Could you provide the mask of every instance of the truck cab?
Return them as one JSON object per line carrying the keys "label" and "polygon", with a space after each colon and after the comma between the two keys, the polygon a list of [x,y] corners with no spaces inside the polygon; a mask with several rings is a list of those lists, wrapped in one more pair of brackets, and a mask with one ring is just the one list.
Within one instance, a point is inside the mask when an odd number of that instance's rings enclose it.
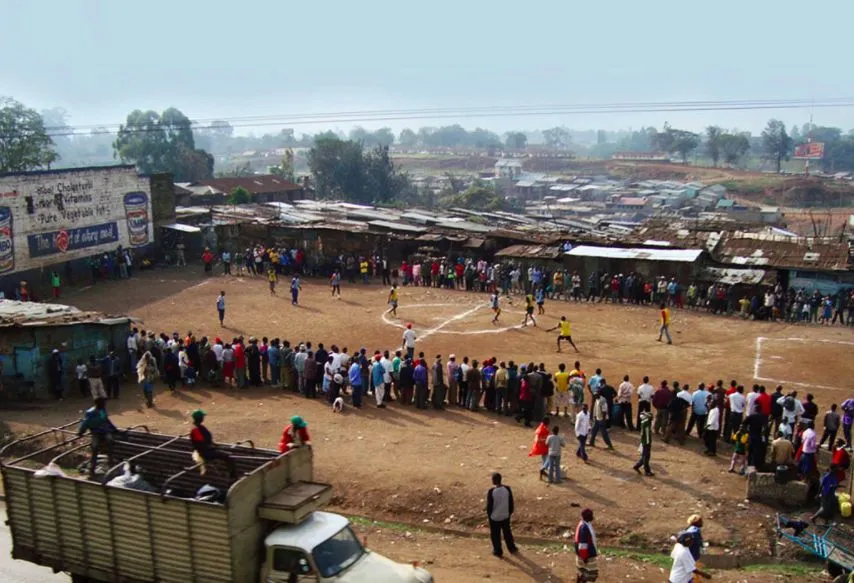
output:
{"label": "truck cab", "polygon": [[280,526],[265,538],[266,559],[261,574],[261,583],[383,583],[432,583],[433,579],[430,573],[423,569],[409,565],[401,564],[365,549],[351,528],[348,520],[344,516],[322,511],[314,511],[298,524]]}

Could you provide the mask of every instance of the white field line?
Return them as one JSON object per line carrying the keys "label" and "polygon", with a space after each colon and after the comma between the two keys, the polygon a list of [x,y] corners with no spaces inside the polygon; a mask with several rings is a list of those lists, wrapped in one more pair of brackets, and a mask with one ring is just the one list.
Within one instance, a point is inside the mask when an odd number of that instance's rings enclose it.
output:
{"label": "white field line", "polygon": [[783,385],[791,385],[832,390],[847,390],[846,388],[840,387],[806,383],[795,381],[771,378],[761,376],[760,371],[762,363],[761,352],[763,343],[767,341],[813,342],[813,341],[833,344],[846,345],[854,345],[854,342],[838,341],[824,339],[816,340],[801,338],[777,338],[757,337],[756,342],[756,354],[754,364],[754,380],[763,381]]}
{"label": "white field line", "polygon": [[[445,327],[456,321],[462,320],[482,308],[487,304],[479,304],[470,309],[441,322],[436,326],[425,331],[417,339],[422,340],[436,333],[454,335],[472,335],[495,334],[518,328],[524,328],[521,324],[517,325],[487,329],[463,331],[448,330],[444,330]],[[459,304],[451,303],[436,303],[434,304],[419,304],[407,305],[406,308],[417,308],[440,307],[455,306]],[[388,311],[384,311],[381,316],[381,320],[385,323],[400,329],[405,329],[405,325],[397,321],[389,319],[388,315]],[[506,314],[509,312],[502,309],[502,314]],[[517,312],[521,314],[525,312]]]}
{"label": "white field line", "polygon": [[418,339],[423,341],[430,336],[440,331],[445,327],[452,323],[465,318],[484,307],[484,304],[479,304],[468,310],[449,318],[438,325],[424,332]]}

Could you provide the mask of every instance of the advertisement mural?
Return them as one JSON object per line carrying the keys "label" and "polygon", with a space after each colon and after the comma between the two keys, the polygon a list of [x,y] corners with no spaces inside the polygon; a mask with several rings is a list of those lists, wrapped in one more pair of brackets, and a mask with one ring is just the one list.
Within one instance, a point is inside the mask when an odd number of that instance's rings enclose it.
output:
{"label": "advertisement mural", "polygon": [[112,167],[78,169],[0,176],[0,276],[115,250],[120,245],[126,247],[141,247],[154,243],[149,179],[138,175],[132,166]]}
{"label": "advertisement mural", "polygon": [[792,157],[795,159],[819,159],[823,158],[824,150],[824,143],[814,142],[797,145],[794,150],[794,154]]}

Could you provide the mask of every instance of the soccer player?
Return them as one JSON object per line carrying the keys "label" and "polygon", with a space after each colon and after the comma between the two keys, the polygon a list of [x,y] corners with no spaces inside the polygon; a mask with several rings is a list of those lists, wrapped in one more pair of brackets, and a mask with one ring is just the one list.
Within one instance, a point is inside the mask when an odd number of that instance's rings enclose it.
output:
{"label": "soccer player", "polygon": [[340,287],[341,279],[341,275],[339,270],[335,270],[330,279],[330,283],[333,298],[336,294],[340,297],[341,293]]}
{"label": "soccer player", "polygon": [[292,279],[290,287],[292,298],[292,305],[298,305],[298,298],[301,287],[299,276],[298,274],[295,274]]}
{"label": "soccer player", "polygon": [[267,273],[270,291],[271,295],[275,295],[275,289],[277,281],[277,275],[274,269],[270,266]]}
{"label": "soccer player", "polygon": [[544,307],[545,297],[545,291],[544,287],[538,287],[535,292],[536,296],[537,311],[538,315],[544,315],[545,313]]}
{"label": "soccer player", "polygon": [[499,293],[496,289],[492,294],[490,300],[491,307],[494,314],[494,318],[492,319],[492,323],[498,323],[498,319],[501,313],[499,302]]}
{"label": "soccer player", "polygon": [[396,312],[398,305],[398,297],[399,299],[398,291],[398,287],[396,283],[394,283],[389,293],[387,303],[392,307],[385,313],[392,313],[395,317],[397,316]]}
{"label": "soccer player", "polygon": [[528,319],[530,319],[536,328],[536,321],[533,314],[534,310],[534,299],[533,295],[529,293],[525,297],[525,316],[522,325],[527,326]]}
{"label": "soccer player", "polygon": [[557,341],[557,352],[561,352],[561,340],[566,340],[574,348],[576,352],[579,352],[571,337],[571,324],[566,318],[566,316],[562,316],[558,324],[547,331],[550,332],[560,328],[560,332]]}

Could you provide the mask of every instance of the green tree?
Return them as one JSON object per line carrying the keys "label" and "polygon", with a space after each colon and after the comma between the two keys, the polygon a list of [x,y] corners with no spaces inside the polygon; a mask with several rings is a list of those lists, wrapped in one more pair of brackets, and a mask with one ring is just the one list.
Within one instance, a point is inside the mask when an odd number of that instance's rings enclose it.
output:
{"label": "green tree", "polygon": [[480,181],[476,181],[471,186],[461,193],[455,194],[447,194],[442,201],[442,206],[449,207],[457,207],[482,211],[493,211],[505,209],[505,205],[503,197],[492,188]]}
{"label": "green tree", "polygon": [[400,133],[398,139],[398,143],[403,147],[407,148],[411,148],[417,146],[418,142],[418,135],[412,130],[408,128],[404,128]]}
{"label": "green tree", "polygon": [[719,138],[719,144],[721,153],[726,164],[737,166],[750,149],[750,142],[748,133],[723,133]]}
{"label": "green tree", "polygon": [[54,143],[45,127],[43,119],[39,113],[10,98],[0,98],[0,173],[11,172],[23,172],[48,166],[60,158],[54,149]]}
{"label": "green tree", "polygon": [[566,128],[559,127],[543,130],[543,136],[547,147],[555,149],[567,149],[571,147],[572,143],[571,134]]}
{"label": "green tree", "polygon": [[196,149],[191,120],[176,108],[170,108],[159,114],[154,111],[135,110],[128,115],[125,124],[121,125],[113,147],[122,161],[135,163],[142,172],[148,174],[170,172],[176,182],[195,181],[211,177],[213,170],[213,158],[205,151]]}
{"label": "green tree", "polygon": [[291,182],[295,182],[294,159],[294,153],[292,149],[288,147],[279,166],[273,166],[270,170],[271,173],[281,177]]}
{"label": "green tree", "polygon": [[365,189],[365,172],[362,148],[358,142],[342,140],[335,135],[321,134],[316,137],[313,145],[308,154],[308,165],[314,179],[316,192],[320,198],[331,199],[337,198],[357,202],[369,202],[373,199]]}
{"label": "green tree", "polygon": [[683,130],[673,130],[674,137],[671,151],[679,154],[683,162],[687,162],[688,156],[700,145],[700,136],[695,133]]}
{"label": "green tree", "polygon": [[525,133],[521,132],[509,132],[505,134],[505,143],[508,148],[517,150],[521,150],[525,148],[527,143],[527,137]]}
{"label": "green tree", "polygon": [[706,153],[712,160],[714,168],[717,166],[721,156],[721,139],[724,131],[718,126],[708,126],[706,129]]}
{"label": "green tree", "polygon": [[774,119],[770,119],[767,124],[761,135],[762,145],[762,153],[763,159],[774,162],[777,174],[781,171],[782,162],[790,158],[792,146],[792,139],[787,133],[785,124],[781,121]]}
{"label": "green tree", "polygon": [[253,202],[253,198],[250,192],[242,186],[237,186],[239,187],[234,188],[228,198],[228,202],[233,205],[248,204]]}

